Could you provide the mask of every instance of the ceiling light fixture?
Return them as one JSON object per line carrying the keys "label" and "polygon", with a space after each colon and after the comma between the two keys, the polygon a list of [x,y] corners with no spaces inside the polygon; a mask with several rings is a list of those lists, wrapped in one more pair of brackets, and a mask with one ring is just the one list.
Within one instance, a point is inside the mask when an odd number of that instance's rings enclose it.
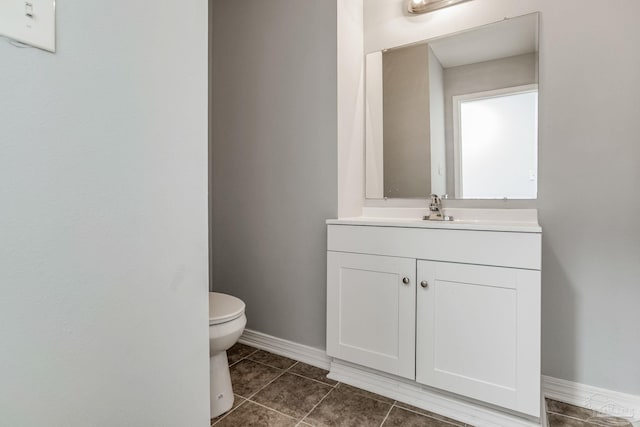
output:
{"label": "ceiling light fixture", "polygon": [[411,14],[421,14],[431,12],[440,9],[455,5],[470,0],[408,0],[408,12]]}

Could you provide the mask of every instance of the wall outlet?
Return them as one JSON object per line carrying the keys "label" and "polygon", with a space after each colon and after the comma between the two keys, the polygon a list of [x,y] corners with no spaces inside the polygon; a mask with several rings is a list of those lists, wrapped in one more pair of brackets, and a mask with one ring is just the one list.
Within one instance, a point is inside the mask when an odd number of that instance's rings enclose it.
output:
{"label": "wall outlet", "polygon": [[0,35],[7,37],[16,41],[49,51],[55,52],[55,0],[0,0]]}

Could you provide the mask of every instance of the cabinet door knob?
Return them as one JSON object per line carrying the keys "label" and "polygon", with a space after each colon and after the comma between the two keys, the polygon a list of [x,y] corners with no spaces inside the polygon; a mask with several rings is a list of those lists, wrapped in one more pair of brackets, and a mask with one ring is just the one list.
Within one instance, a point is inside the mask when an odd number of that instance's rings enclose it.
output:
{"label": "cabinet door knob", "polygon": [[402,281],[404,284],[408,284],[410,283],[410,279],[408,277],[404,277],[402,280]]}
{"label": "cabinet door knob", "polygon": [[424,281],[421,281],[421,287],[426,288],[428,287],[428,282],[426,280],[422,280]]}

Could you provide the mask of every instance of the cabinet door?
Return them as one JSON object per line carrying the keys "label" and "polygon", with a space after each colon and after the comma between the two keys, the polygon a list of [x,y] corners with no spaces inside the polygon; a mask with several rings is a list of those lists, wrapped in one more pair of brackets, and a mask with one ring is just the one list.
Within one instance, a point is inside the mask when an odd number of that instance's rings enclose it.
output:
{"label": "cabinet door", "polygon": [[411,379],[415,379],[415,285],[416,263],[414,259],[336,252],[328,251],[327,307],[327,352],[330,356]]}
{"label": "cabinet door", "polygon": [[421,383],[535,416],[540,416],[540,271],[427,261],[418,261],[417,316],[417,363],[416,380]]}

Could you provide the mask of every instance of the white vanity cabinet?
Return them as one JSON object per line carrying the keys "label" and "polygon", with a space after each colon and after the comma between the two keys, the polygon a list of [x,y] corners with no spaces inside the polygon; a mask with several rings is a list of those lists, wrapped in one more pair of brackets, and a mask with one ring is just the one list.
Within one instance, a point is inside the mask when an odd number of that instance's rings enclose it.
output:
{"label": "white vanity cabinet", "polygon": [[420,260],[417,265],[419,285],[417,294],[416,381],[428,385],[529,414],[539,414],[540,392],[540,272],[532,270]]}
{"label": "white vanity cabinet", "polygon": [[541,234],[538,227],[483,227],[476,224],[466,229],[461,225],[420,222],[368,222],[356,220],[332,220],[328,222],[327,353],[335,358],[406,378],[421,384],[536,417],[540,416],[540,253]]}
{"label": "white vanity cabinet", "polygon": [[328,328],[338,334],[327,342],[328,353],[335,357],[407,378],[415,379],[415,355],[416,295],[416,259],[330,251],[327,258],[329,279],[328,300],[333,302],[328,306]]}

